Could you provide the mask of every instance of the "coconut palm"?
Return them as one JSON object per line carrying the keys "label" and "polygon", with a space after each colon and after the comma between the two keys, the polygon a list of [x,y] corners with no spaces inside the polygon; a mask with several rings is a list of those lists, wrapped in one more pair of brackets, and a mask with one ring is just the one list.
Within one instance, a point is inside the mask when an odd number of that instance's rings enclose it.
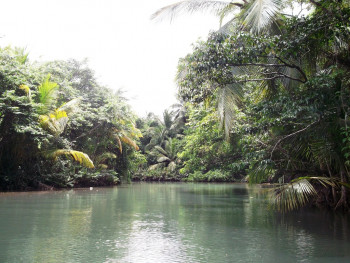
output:
{"label": "coconut palm", "polygon": [[162,147],[158,145],[156,145],[150,153],[152,155],[156,157],[157,163],[150,166],[149,169],[152,170],[161,168],[165,168],[168,172],[174,172],[177,166],[179,160],[177,156],[177,154],[179,150],[179,145],[176,139],[173,139],[169,138],[165,143],[164,147]]}
{"label": "coconut palm", "polygon": [[[273,23],[277,21],[286,2],[285,0],[248,0],[226,1],[195,0],[194,0],[185,0],[164,7],[158,10],[152,15],[151,19],[160,19],[169,18],[171,20],[183,13],[206,12],[210,12],[219,17],[221,26],[221,29],[226,31],[232,25],[238,25],[242,29],[250,30],[256,33],[260,33],[266,30]],[[222,24],[224,19],[229,21],[223,25]]]}

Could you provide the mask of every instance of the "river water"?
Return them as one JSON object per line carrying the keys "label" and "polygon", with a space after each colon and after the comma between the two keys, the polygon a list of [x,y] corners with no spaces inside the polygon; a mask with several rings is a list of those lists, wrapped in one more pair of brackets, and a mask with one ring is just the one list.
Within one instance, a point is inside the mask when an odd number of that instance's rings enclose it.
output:
{"label": "river water", "polygon": [[350,262],[350,216],[317,210],[306,210],[282,215],[269,209],[260,188],[243,184],[215,184],[138,183],[111,188],[82,189],[66,191],[15,193],[0,193],[0,262],[16,263],[21,262],[90,262],[94,263],[103,262],[194,262],[318,262]]}

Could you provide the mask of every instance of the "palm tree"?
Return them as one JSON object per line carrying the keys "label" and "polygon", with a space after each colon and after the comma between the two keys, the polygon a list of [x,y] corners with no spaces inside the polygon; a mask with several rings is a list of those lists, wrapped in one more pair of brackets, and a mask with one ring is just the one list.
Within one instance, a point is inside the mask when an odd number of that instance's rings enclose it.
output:
{"label": "palm tree", "polygon": [[175,131],[176,129],[176,133],[178,137],[181,137],[185,127],[185,125],[187,118],[186,114],[187,110],[184,102],[180,102],[170,106],[171,110],[172,108],[171,115],[173,115],[173,125]]}
{"label": "palm tree", "polygon": [[163,118],[161,119],[155,116],[155,118],[151,121],[158,124],[148,128],[146,134],[150,135],[151,139],[145,147],[146,151],[152,150],[153,147],[157,145],[161,147],[165,147],[166,141],[170,138],[177,138],[181,137],[185,123],[184,109],[180,109],[178,105],[174,106],[173,105],[174,111],[165,110],[163,113]]}
{"label": "palm tree", "polygon": [[176,168],[179,161],[177,154],[179,150],[179,145],[177,140],[169,138],[165,143],[164,147],[162,147],[158,145],[156,145],[150,153],[152,155],[156,157],[157,163],[150,166],[149,169],[151,170],[165,168],[167,172],[174,172]]}
{"label": "palm tree", "polygon": [[[50,74],[48,74],[44,80],[38,88],[39,113],[41,114],[39,118],[39,122],[41,127],[48,132],[56,137],[62,134],[67,124],[69,119],[67,114],[73,111],[76,107],[79,102],[79,98],[74,99],[64,104],[60,107],[51,112],[51,110],[55,108],[55,106],[57,99],[57,93],[59,86],[54,82],[50,82]],[[94,168],[94,164],[86,153],[70,149],[56,149],[52,150],[46,151],[44,155],[49,158],[56,160],[60,156],[64,156],[69,158],[77,162],[86,167],[90,168]],[[20,86],[20,89],[25,90],[26,94],[30,94],[30,89],[25,86]]]}
{"label": "palm tree", "polygon": [[170,20],[183,13],[193,13],[198,11],[203,12],[209,11],[220,18],[221,26],[224,19],[228,19],[228,22],[221,27],[221,31],[226,31],[232,25],[239,26],[240,29],[250,30],[256,33],[260,33],[264,31],[279,18],[282,10],[287,1],[283,0],[248,0],[226,1],[195,0],[194,0],[185,0],[164,7],[158,10],[152,15],[151,19],[159,19],[170,18]]}

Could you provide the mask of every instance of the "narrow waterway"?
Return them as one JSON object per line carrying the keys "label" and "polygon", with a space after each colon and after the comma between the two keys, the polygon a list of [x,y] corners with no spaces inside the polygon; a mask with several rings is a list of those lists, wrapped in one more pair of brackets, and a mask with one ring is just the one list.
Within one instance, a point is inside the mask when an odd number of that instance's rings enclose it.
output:
{"label": "narrow waterway", "polygon": [[350,216],[315,210],[306,210],[282,215],[271,210],[262,196],[262,190],[257,186],[250,186],[243,184],[178,184],[138,183],[111,188],[103,188],[50,192],[8,193],[0,193],[0,262],[43,262],[47,263],[52,262],[137,262],[211,262],[215,263],[226,262],[338,262],[350,262]]}

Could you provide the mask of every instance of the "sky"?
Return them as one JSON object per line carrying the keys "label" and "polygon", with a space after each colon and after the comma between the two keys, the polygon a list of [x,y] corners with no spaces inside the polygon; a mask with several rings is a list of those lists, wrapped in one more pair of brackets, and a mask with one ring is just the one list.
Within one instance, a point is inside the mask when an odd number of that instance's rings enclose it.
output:
{"label": "sky", "polygon": [[178,60],[192,51],[192,45],[200,38],[205,40],[210,30],[217,30],[219,26],[218,18],[207,14],[199,14],[183,15],[172,21],[166,20],[156,22],[150,19],[151,14],[162,7],[178,1],[179,0],[136,0],[130,1],[110,0],[2,0],[2,13],[0,17],[0,47],[11,46],[25,47],[31,60],[41,61],[73,59],[82,60],[87,58],[89,66],[94,70],[97,78],[100,83],[114,90],[121,89],[125,91],[125,95],[133,109],[139,116],[145,116],[149,111],[161,115],[164,110],[176,102],[176,86],[174,82]]}

